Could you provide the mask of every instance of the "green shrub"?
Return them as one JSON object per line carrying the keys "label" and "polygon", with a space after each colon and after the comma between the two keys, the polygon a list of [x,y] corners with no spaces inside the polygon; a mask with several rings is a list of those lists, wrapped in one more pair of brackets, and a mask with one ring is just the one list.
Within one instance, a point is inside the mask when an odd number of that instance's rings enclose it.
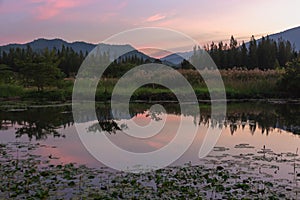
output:
{"label": "green shrub", "polygon": [[0,84],[0,98],[17,97],[19,97],[23,95],[24,91],[22,87],[17,85],[7,84]]}

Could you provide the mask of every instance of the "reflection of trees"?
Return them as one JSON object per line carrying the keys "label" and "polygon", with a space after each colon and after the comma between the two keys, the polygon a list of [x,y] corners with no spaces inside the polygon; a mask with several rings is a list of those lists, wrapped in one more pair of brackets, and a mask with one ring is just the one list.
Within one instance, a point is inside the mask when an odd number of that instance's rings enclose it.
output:
{"label": "reflection of trees", "polygon": [[73,124],[73,120],[70,106],[62,106],[60,107],[54,107],[32,108],[26,110],[18,112],[10,112],[8,111],[4,112],[0,112],[0,129],[6,129],[9,127],[16,127],[16,137],[20,137],[26,134],[30,139],[35,138],[38,140],[47,138],[48,135],[51,135],[55,137],[59,137],[62,136],[57,129],[61,127],[65,127],[69,126]]}
{"label": "reflection of trees", "polygon": [[261,129],[263,135],[265,132],[267,136],[271,130],[276,127],[276,123],[277,119],[276,115],[274,113],[266,112],[261,112],[263,113],[259,113],[259,115],[257,115],[255,120],[258,124],[260,129]]}
{"label": "reflection of trees", "polygon": [[256,122],[254,121],[249,121],[249,128],[252,134],[253,135],[256,129]]}
{"label": "reflection of trees", "polygon": [[279,119],[277,123],[277,127],[279,127],[283,129],[294,133],[295,134],[299,134],[300,136],[300,104],[284,104],[280,106],[279,105],[276,109],[277,114],[278,112],[278,117]]}
{"label": "reflection of trees", "polygon": [[[111,113],[115,112],[111,110],[110,105],[106,104],[98,104],[96,107],[96,113],[98,121],[98,123],[94,123],[94,124],[88,127],[88,132],[108,132],[109,134],[114,133],[115,133],[118,131],[122,130],[123,127],[120,127],[117,122],[113,119],[113,114]],[[117,112],[118,116],[122,116],[122,113],[118,113]],[[89,115],[89,113],[86,114]]]}
{"label": "reflection of trees", "polygon": [[159,121],[163,119],[162,118],[158,116],[163,113],[161,112],[149,111],[146,115],[146,117],[148,117],[153,120],[155,121]]}
{"label": "reflection of trees", "polygon": [[110,133],[110,134],[112,133],[116,133],[116,131],[118,131],[122,130],[117,123],[113,120],[105,120],[103,121],[99,121],[99,122],[94,124],[89,127],[88,126],[88,131],[91,132],[95,132],[99,131],[100,132],[104,131]]}
{"label": "reflection of trees", "polygon": [[227,115],[227,121],[230,125],[230,129],[232,134],[237,130],[237,126],[242,126],[243,129],[246,124],[249,124],[249,129],[253,135],[257,128],[261,129],[261,133],[268,135],[273,129],[278,128],[284,130],[289,131],[295,134],[300,134],[300,104],[258,104],[258,106],[253,106],[251,110],[246,110],[247,112],[241,107],[237,109],[233,109],[229,107]]}
{"label": "reflection of trees", "polygon": [[[289,131],[295,134],[300,134],[300,104],[259,104],[251,103],[229,104],[225,121],[223,116],[217,116],[211,117],[210,108],[206,105],[200,108],[202,115],[197,114],[198,105],[192,105],[181,114],[180,104],[169,104],[163,105],[168,114],[189,116],[193,117],[195,125],[203,125],[207,127],[218,128],[222,129],[223,127],[229,128],[232,135],[240,128],[244,129],[247,124],[252,134],[259,128],[263,134],[269,134],[273,129],[277,128]],[[74,123],[70,106],[55,107],[33,108],[20,112],[8,112],[0,111],[0,130],[5,130],[16,126],[16,136],[19,137],[26,135],[30,138],[43,139],[50,135],[57,137],[62,136],[57,128],[70,126]],[[116,110],[112,111],[109,104],[97,104],[96,109],[97,117],[99,123],[92,125],[88,130],[92,132],[101,131],[112,133],[126,128],[126,124],[119,124],[113,118],[112,113],[117,114],[118,120],[131,118],[140,114],[146,114],[146,116],[154,120],[161,120],[160,115],[161,111],[149,112],[150,104],[130,104],[129,112],[129,116],[125,116],[122,110]],[[91,121],[93,117],[88,112],[80,115],[80,122],[86,122]]]}
{"label": "reflection of trees", "polygon": [[45,139],[47,138],[47,135],[52,135],[55,137],[59,137],[61,136],[59,132],[55,129],[59,128],[55,126],[42,123],[32,122],[24,122],[26,123],[22,124],[22,127],[18,128],[17,129],[16,133],[16,137],[20,137],[23,135],[27,135],[31,140],[34,136],[36,139],[36,140]]}
{"label": "reflection of trees", "polygon": [[[193,116],[195,126],[196,125],[203,125],[207,127],[222,129],[224,127],[230,129],[231,134],[234,134],[239,128],[243,129],[248,126],[252,134],[259,128],[262,134],[268,135],[273,129],[277,128],[289,131],[295,134],[300,134],[300,105],[272,104],[245,103],[229,104],[228,106],[227,115],[224,122],[224,116],[217,116],[211,117],[210,108],[206,104],[202,109],[200,106],[201,116],[197,115],[199,107],[196,105],[191,105],[190,109],[186,109],[184,113],[181,113],[180,106],[179,104],[164,104],[162,103],[167,113],[175,115]],[[98,116],[98,120],[103,123],[102,127],[109,130],[112,129],[118,130],[115,123],[112,120],[111,112],[109,106],[105,108],[101,107],[101,115]],[[134,117],[138,114],[142,114],[151,107],[151,104],[131,104],[129,111],[130,111],[130,117]],[[149,112],[146,116],[154,120],[160,120],[158,115],[163,114],[160,112]],[[122,117],[122,112],[117,115]],[[104,117],[103,113],[106,113],[106,118]],[[118,128],[123,129],[120,125]],[[111,121],[104,121],[109,120]]]}
{"label": "reflection of trees", "polygon": [[240,120],[241,122],[241,117],[239,113],[234,113],[234,114],[227,116],[227,119],[224,124],[226,128],[228,126],[229,126],[231,134],[232,134],[237,131],[238,127],[238,124],[237,124]]}
{"label": "reflection of trees", "polygon": [[[98,123],[96,123],[87,128],[89,132],[108,132],[109,134],[114,133],[114,134],[118,131],[119,131],[123,130],[127,128],[127,124],[121,124],[119,125],[113,118],[112,111],[108,108],[110,107],[102,107],[102,109],[98,109],[97,113]],[[159,115],[163,114],[162,113],[161,111],[153,111],[149,110],[148,112],[147,110],[145,117],[148,117],[153,120],[158,121],[162,120],[162,119]],[[132,117],[133,116],[137,116],[138,114],[145,113],[144,109],[140,110],[135,112],[137,113],[131,112],[130,114],[131,119]],[[127,119],[127,116],[123,115],[122,110],[114,110],[114,115],[115,113],[118,117],[123,116]]]}

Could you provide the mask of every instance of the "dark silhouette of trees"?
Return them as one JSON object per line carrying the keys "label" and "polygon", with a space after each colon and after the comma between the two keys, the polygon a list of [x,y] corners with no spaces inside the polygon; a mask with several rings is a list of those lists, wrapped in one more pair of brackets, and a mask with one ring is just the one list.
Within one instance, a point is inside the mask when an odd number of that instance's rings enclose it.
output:
{"label": "dark silhouette of trees", "polygon": [[193,65],[188,61],[185,59],[181,62],[181,69],[193,69]]}
{"label": "dark silhouette of trees", "polygon": [[212,58],[220,69],[230,69],[236,67],[241,68],[239,67],[250,69],[258,68],[262,70],[273,69],[276,67],[285,67],[286,63],[297,57],[298,53],[294,49],[289,41],[287,41],[280,39],[277,41],[270,39],[269,36],[261,38],[259,42],[252,36],[249,42],[245,43],[243,40],[241,45],[239,45],[236,39],[232,36],[231,36],[229,45],[220,41],[217,46],[213,41],[210,45],[206,45],[205,48],[209,53]]}

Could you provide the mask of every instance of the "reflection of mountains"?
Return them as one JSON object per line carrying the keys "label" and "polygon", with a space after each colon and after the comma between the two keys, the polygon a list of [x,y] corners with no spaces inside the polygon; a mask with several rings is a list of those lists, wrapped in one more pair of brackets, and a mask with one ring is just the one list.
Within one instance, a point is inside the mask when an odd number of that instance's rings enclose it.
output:
{"label": "reflection of mountains", "polygon": [[[209,106],[200,106],[201,116],[197,115],[197,105],[191,105],[189,110],[184,111],[183,116],[194,116],[194,124],[201,124],[217,128],[221,128],[225,127],[229,128],[232,134],[238,129],[248,127],[253,134],[259,128],[263,134],[269,134],[275,128],[286,130],[296,134],[300,134],[300,105],[296,104],[291,105],[281,104],[267,104],[245,103],[233,104],[229,104],[227,114],[226,121],[222,120],[222,116],[217,118],[211,119]],[[74,122],[70,106],[63,106],[59,107],[33,108],[20,112],[0,111],[0,130],[8,129],[12,127],[16,128],[16,136],[28,135],[29,138],[46,139],[49,134],[55,137],[64,136],[59,133],[58,128],[64,128],[68,126],[72,126]],[[149,109],[151,104],[131,104],[129,111],[129,117],[123,109],[117,110],[111,110],[110,105],[102,104],[97,106],[97,115],[99,122],[99,126],[90,127],[90,131],[103,131],[114,132],[127,126],[125,125],[121,126],[113,119],[126,119],[131,118]],[[166,104],[164,106],[168,114],[181,115],[179,104]],[[81,113],[79,122],[83,123],[93,120],[92,116],[88,113]],[[155,117],[155,112],[148,117]]]}

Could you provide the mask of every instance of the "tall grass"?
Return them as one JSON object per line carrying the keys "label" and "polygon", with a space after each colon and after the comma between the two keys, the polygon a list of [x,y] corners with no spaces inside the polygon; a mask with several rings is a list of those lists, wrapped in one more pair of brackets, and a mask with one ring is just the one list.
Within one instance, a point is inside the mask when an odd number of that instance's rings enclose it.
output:
{"label": "tall grass", "polygon": [[[256,69],[252,70],[234,69],[230,70],[221,70],[220,73],[226,89],[227,98],[236,98],[240,99],[251,98],[282,98],[280,91],[278,88],[277,83],[285,72],[282,70],[272,70],[264,71]],[[74,80],[65,80],[60,86],[59,88],[47,88],[42,92],[38,92],[33,88],[26,89],[21,86],[14,84],[0,84],[0,98],[16,97],[20,97],[24,99],[40,99],[54,101],[72,100],[72,95]],[[176,98],[169,89],[156,85],[147,85],[136,90],[132,95],[132,100],[176,100]],[[193,88],[196,94],[199,99],[209,99],[209,91],[204,80],[198,72],[194,70],[179,70],[180,73],[186,78]],[[116,78],[102,78],[98,85],[95,96],[96,100],[101,101],[105,101],[110,99],[115,85],[119,80]],[[205,70],[201,72],[206,78],[206,80],[212,82],[216,81],[215,71]],[[178,88],[176,92],[180,92],[182,93],[186,92],[184,89]],[[218,91],[218,88],[213,88],[213,91]],[[169,78],[166,73],[163,77]],[[84,89],[90,88],[87,85]]]}
{"label": "tall grass", "polygon": [[[236,69],[230,70],[219,70],[224,83],[226,90],[227,98],[267,98],[271,97],[274,98],[281,97],[278,89],[277,84],[284,72],[283,70],[270,70],[264,71],[257,69],[252,70]],[[193,84],[194,88],[205,88],[206,86],[204,81],[201,77],[197,71],[189,70],[181,70],[181,73]],[[213,73],[216,73],[208,70],[202,73],[207,77],[214,78]],[[215,81],[211,80],[209,81]]]}
{"label": "tall grass", "polygon": [[280,98],[280,92],[278,89],[277,84],[281,77],[284,72],[285,71],[273,70],[264,71],[256,69],[254,70],[225,70],[221,72],[225,86],[228,91],[232,90],[234,93],[247,98],[269,98],[267,97]]}
{"label": "tall grass", "polygon": [[[264,71],[257,69],[252,70],[238,69],[232,69],[230,70],[221,70],[220,73],[226,90],[227,98],[236,98],[240,99],[251,98],[280,98],[282,97],[278,88],[277,84],[284,72],[283,70],[270,70]],[[192,86],[196,94],[199,99],[209,99],[209,91],[202,76],[205,76],[206,81],[213,82],[219,77],[216,75],[216,71],[210,70],[205,70],[201,71],[201,76],[196,70],[178,70],[188,81]],[[139,99],[144,100],[153,97],[157,99],[160,98],[163,100],[170,98],[170,100],[174,100],[174,96],[170,94],[171,91],[160,86],[145,86],[140,88],[132,95],[132,99]],[[114,87],[118,80],[119,79],[102,79],[98,85],[96,97],[99,99],[109,99]],[[218,91],[218,88],[211,88],[212,91]],[[184,92],[184,90],[180,92]]]}

